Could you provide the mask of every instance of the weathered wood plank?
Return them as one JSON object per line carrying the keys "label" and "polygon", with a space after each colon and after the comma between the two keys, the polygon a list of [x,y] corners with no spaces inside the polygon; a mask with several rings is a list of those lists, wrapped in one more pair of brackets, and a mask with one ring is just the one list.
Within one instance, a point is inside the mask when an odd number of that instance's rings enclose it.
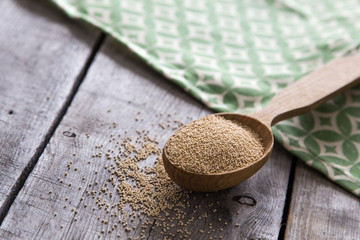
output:
{"label": "weathered wood plank", "polygon": [[[108,225],[101,224],[96,218],[105,216],[104,209],[99,210],[93,198],[86,195],[85,187],[97,181],[101,186],[110,175],[104,168],[109,162],[104,159],[92,160],[91,156],[95,151],[94,146],[104,144],[104,149],[108,143],[109,135],[115,132],[123,134],[127,130],[127,136],[136,136],[136,130],[147,129],[151,137],[156,134],[161,146],[172,132],[171,128],[162,129],[158,123],[166,125],[169,113],[175,119],[187,123],[190,115],[192,119],[211,113],[180,89],[163,78],[130,54],[114,40],[108,39],[94,61],[86,78],[75,97],[73,102],[19,195],[11,208],[0,229],[0,237],[11,239],[23,238],[28,239],[83,239],[114,238],[119,234],[122,239],[126,237],[133,238],[141,233],[139,220],[134,221],[135,229],[127,233],[121,225],[109,233],[107,232],[118,218],[110,218]],[[196,218],[187,228],[190,233],[188,238],[208,238],[215,235],[228,239],[277,239],[280,227],[290,169],[291,157],[282,148],[277,145],[271,160],[256,175],[234,188],[220,192],[208,194],[192,193],[189,202],[190,206],[186,208],[185,219]],[[156,227],[156,219],[153,228],[150,224],[145,230],[145,235],[150,239],[163,239],[162,227]],[[175,233],[175,238],[179,240],[181,233],[175,232],[182,227],[176,225],[168,231]],[[67,170],[66,166],[69,161],[73,161],[71,169]],[[116,129],[111,128],[114,121],[118,122]],[[117,196],[113,196],[112,203],[118,200]],[[76,217],[71,208],[78,210]],[[197,218],[205,213],[208,217]],[[172,211],[170,216],[177,217]],[[199,230],[205,230],[204,235]],[[205,232],[211,230],[211,235]],[[68,170],[67,176],[63,175]],[[205,207],[195,208],[200,205]],[[144,164],[150,164],[147,160]]]}
{"label": "weathered wood plank", "polygon": [[317,172],[298,160],[296,168],[295,178],[287,226],[286,233],[286,239],[360,239],[360,203],[359,198],[346,191],[334,183],[322,176]]}
{"label": "weathered wood plank", "polygon": [[11,191],[24,169],[37,160],[36,155],[42,147],[52,125],[57,118],[77,79],[76,79],[91,52],[92,47],[99,33],[92,28],[68,19],[61,11],[47,1],[29,1],[1,0],[0,7],[3,11],[0,15],[0,213],[6,210],[3,204],[9,197]]}

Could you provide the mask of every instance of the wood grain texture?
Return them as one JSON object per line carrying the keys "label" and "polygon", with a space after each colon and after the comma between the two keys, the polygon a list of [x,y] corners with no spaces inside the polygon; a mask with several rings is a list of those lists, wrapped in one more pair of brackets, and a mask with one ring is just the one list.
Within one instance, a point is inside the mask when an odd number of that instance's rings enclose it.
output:
{"label": "wood grain texture", "polygon": [[0,9],[4,9],[0,16],[0,128],[0,208],[9,195],[20,175],[31,161],[36,161],[35,156],[37,152],[42,146],[52,124],[57,117],[90,53],[97,34],[89,28],[70,20],[57,9],[46,1],[35,1],[3,0],[0,4]]}
{"label": "wood grain texture", "polygon": [[[11,208],[0,229],[0,238],[15,239],[95,239],[99,237],[103,239],[115,238],[119,233],[122,240],[126,237],[133,238],[141,231],[139,222],[134,222],[136,230],[126,233],[121,225],[109,234],[106,228],[96,219],[102,212],[90,210],[96,205],[91,197],[81,201],[85,194],[83,188],[96,180],[101,183],[107,180],[107,172],[103,170],[107,162],[103,161],[87,164],[93,153],[95,145],[106,143],[109,136],[114,130],[106,127],[117,121],[116,131],[121,132],[128,131],[127,136],[135,136],[138,129],[148,129],[151,136],[156,134],[161,146],[171,134],[173,130],[169,128],[162,129],[157,123],[165,123],[168,114],[183,122],[211,113],[187,94],[150,69],[112,39],[108,39],[97,56],[66,115],[56,131],[34,170]],[[271,160],[255,175],[241,184],[231,189],[211,194],[192,193],[186,218],[195,217],[195,221],[189,226],[190,239],[208,238],[212,235],[200,234],[201,229],[209,229],[210,222],[217,236],[221,235],[227,239],[277,239],[280,227],[290,169],[290,156],[277,144]],[[162,239],[161,227],[156,227],[156,219],[154,225],[146,228],[146,239]],[[217,210],[202,208],[193,214],[195,204],[211,205],[215,204]],[[66,164],[71,160],[78,169],[75,173],[71,170],[65,178]],[[79,209],[76,222],[71,208]],[[198,215],[207,213],[207,218],[197,219]],[[141,119],[136,122],[137,111],[141,112]],[[57,178],[63,178],[64,182],[60,183]],[[78,190],[78,186],[83,186],[82,190]],[[105,230],[105,234],[100,234],[101,230]],[[96,175],[96,169],[100,169]],[[175,239],[180,237],[176,234]],[[72,185],[68,186],[69,181]]]}
{"label": "wood grain texture", "polygon": [[359,198],[353,195],[321,175],[316,171],[307,166],[302,162],[298,160],[296,171],[294,184],[287,226],[285,239],[360,239],[360,203]]}

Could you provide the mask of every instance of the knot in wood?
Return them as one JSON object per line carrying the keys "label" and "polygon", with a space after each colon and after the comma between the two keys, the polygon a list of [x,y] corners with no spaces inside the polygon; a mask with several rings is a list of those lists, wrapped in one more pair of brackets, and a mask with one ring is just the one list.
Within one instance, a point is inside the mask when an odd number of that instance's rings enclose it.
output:
{"label": "knot in wood", "polygon": [[76,134],[72,132],[68,131],[64,131],[63,134],[64,136],[69,137],[76,137]]}
{"label": "knot in wood", "polygon": [[255,206],[257,203],[257,201],[253,198],[249,196],[243,195],[237,195],[239,196],[235,196],[234,195],[233,200],[239,202],[241,204],[249,206]]}

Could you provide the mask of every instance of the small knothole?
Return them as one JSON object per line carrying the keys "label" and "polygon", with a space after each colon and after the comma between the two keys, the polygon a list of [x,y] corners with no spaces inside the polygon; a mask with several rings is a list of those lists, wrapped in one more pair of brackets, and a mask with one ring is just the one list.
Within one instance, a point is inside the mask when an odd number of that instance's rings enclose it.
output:
{"label": "small knothole", "polygon": [[13,115],[14,111],[13,110],[9,110],[8,113],[9,115]]}
{"label": "small knothole", "polygon": [[64,131],[63,134],[64,136],[69,137],[76,137],[76,134],[72,132],[68,131]]}
{"label": "small knothole", "polygon": [[239,196],[235,196],[234,195],[233,200],[239,202],[241,204],[249,206],[255,206],[257,203],[257,201],[253,198],[249,196],[243,195],[237,195]]}

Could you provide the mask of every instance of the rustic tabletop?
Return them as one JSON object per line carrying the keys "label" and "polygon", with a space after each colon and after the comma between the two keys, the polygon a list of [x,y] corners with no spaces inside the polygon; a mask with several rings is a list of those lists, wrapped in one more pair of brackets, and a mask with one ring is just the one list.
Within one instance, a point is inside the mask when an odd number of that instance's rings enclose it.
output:
{"label": "rustic tabletop", "polygon": [[[90,239],[133,238],[160,239],[167,238],[210,239],[360,239],[360,203],[358,198],[336,185],[289,154],[277,144],[270,160],[257,174],[234,188],[210,194],[190,193],[188,204],[182,213],[185,225],[178,221],[164,230],[156,217],[148,218],[144,228],[142,218],[117,225],[118,216],[106,217],[92,196],[100,193],[88,192],[94,182],[100,185],[108,180],[109,172],[103,169],[109,163],[101,158],[93,161],[92,156],[96,150],[94,146],[106,145],[114,132],[136,137],[136,131],[144,129],[157,138],[160,147],[174,130],[168,123],[177,121],[185,123],[211,112],[179,88],[154,71],[115,40],[85,23],[71,19],[47,1],[1,0],[0,6],[0,99],[0,239]],[[177,219],[177,211],[169,211],[170,218]]]}

